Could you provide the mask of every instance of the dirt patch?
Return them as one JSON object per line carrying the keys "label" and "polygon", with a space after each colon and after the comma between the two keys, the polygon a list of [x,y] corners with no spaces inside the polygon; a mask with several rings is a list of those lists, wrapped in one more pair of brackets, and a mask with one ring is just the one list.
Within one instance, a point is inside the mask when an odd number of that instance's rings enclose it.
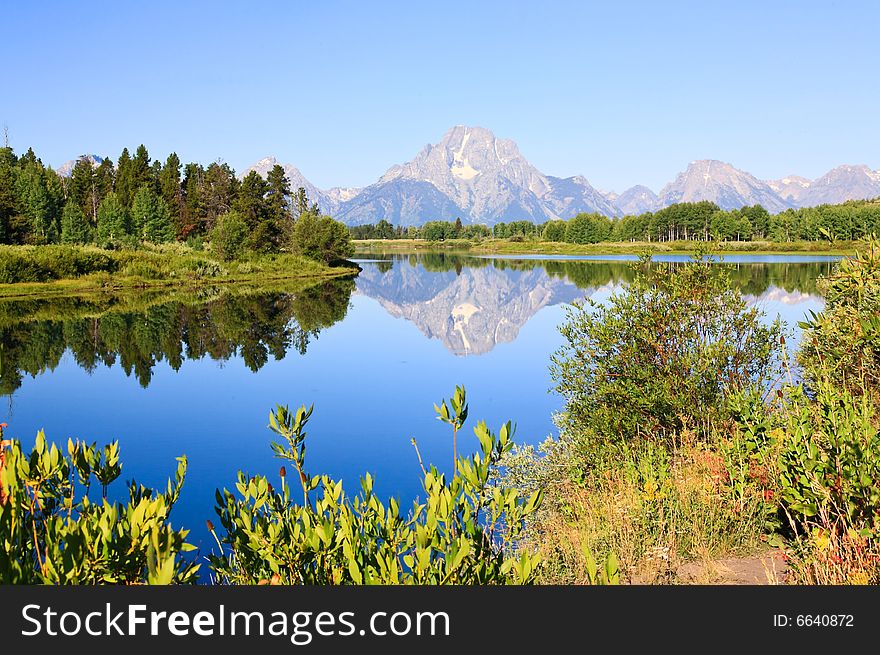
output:
{"label": "dirt patch", "polygon": [[681,566],[676,572],[676,582],[680,584],[748,585],[764,585],[783,584],[789,569],[779,551],[771,551],[760,555],[744,558],[731,558],[688,563]]}

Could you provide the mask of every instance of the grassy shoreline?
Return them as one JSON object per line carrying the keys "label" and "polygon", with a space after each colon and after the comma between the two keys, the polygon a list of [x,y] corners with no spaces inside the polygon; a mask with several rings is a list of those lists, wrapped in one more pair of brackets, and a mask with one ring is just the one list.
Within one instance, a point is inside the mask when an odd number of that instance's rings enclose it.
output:
{"label": "grassy shoreline", "polygon": [[[251,255],[244,259],[225,262],[216,259],[205,253],[181,246],[124,251],[111,251],[89,247],[58,247],[57,252],[52,251],[53,246],[1,246],[0,251],[0,273],[14,282],[0,283],[0,299],[50,297],[78,294],[101,294],[170,289],[192,290],[209,286],[248,285],[272,285],[290,281],[313,282],[356,275],[360,269],[353,265],[332,267],[291,254]],[[67,256],[69,260],[53,268],[53,259],[63,259],[57,255]]]}
{"label": "grassy shoreline", "polygon": [[726,242],[711,244],[693,241],[658,242],[604,242],[593,244],[574,244],[559,242],[527,241],[511,241],[504,239],[494,239],[477,242],[466,240],[452,240],[437,242],[418,239],[402,239],[398,240],[371,240],[353,241],[357,255],[406,252],[441,251],[475,254],[520,255],[541,255],[640,254],[646,252],[661,254],[689,254],[701,247],[711,247],[713,251],[735,254],[780,254],[849,255],[865,249],[865,243],[858,241],[838,242],[832,245],[826,242],[803,241],[782,243],[761,241],[747,242]]}

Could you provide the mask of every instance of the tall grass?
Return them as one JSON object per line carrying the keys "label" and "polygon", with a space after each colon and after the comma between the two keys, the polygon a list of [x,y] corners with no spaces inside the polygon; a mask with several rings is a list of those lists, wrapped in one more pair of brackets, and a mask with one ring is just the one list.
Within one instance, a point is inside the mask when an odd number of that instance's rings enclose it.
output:
{"label": "tall grass", "polygon": [[78,280],[91,287],[130,286],[150,286],[158,283],[195,282],[204,280],[229,281],[247,278],[277,279],[346,274],[351,274],[354,270],[343,268],[332,271],[322,264],[293,254],[251,254],[233,262],[221,262],[209,252],[194,249],[182,244],[176,243],[159,246],[146,245],[135,249],[110,250],[90,246],[55,245],[35,246],[0,246],[0,284],[39,283]]}
{"label": "tall grass", "polygon": [[508,462],[509,474],[521,484],[545,488],[545,506],[530,526],[528,547],[540,550],[544,564],[542,583],[583,583],[590,555],[616,554],[625,581],[644,583],[669,583],[678,581],[678,570],[687,562],[753,554],[768,549],[763,537],[767,522],[767,505],[757,480],[749,480],[747,489],[735,487],[724,456],[715,448],[697,438],[692,431],[682,432],[672,445],[652,441],[602,452],[587,463],[572,450],[557,443],[548,445],[538,467],[534,451],[522,450]]}

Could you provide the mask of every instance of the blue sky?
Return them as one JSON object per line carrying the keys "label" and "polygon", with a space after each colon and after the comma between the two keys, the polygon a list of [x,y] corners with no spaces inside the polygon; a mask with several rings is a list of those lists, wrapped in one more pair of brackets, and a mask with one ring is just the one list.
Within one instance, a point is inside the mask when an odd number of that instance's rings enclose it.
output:
{"label": "blue sky", "polygon": [[31,146],[53,166],[86,152],[113,156],[142,142],[159,158],[175,149],[184,161],[225,160],[238,170],[269,153],[294,164],[317,186],[369,185],[392,164],[406,161],[455,124],[481,125],[517,142],[523,154],[544,173],[563,176],[583,174],[598,188],[620,190],[640,182],[657,190],[693,159],[718,158],[766,179],[793,173],[814,177],[843,162],[880,167],[880,38],[880,2],[746,2],[475,2],[152,2],[144,3],[8,2],[2,11],[0,125],[5,123],[17,152]]}

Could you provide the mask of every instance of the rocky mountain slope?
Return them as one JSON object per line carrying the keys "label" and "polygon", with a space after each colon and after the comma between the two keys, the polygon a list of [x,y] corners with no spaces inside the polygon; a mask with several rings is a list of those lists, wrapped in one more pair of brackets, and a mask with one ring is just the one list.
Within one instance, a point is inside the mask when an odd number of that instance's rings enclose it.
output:
{"label": "rocky mountain slope", "polygon": [[[463,221],[493,224],[500,221],[523,219],[541,222],[549,219],[572,216],[582,211],[595,211],[610,215],[619,214],[613,204],[582,177],[557,178],[544,175],[524,158],[513,141],[498,138],[488,129],[458,125],[449,130],[437,144],[428,145],[411,161],[391,167],[378,181],[341,206],[337,218],[350,224],[376,221],[382,218],[396,224],[420,224],[427,218],[415,210],[434,209],[430,218],[448,220],[461,217]],[[425,183],[437,190],[438,195]]]}
{"label": "rocky mountain slope", "polygon": [[[350,225],[379,222],[382,218],[396,225],[420,225],[430,220],[455,220],[492,225],[500,221],[527,220],[538,222],[559,218],[566,219],[583,212],[597,212],[611,217],[654,211],[674,203],[708,200],[727,210],[759,203],[772,213],[794,208],[880,197],[880,172],[863,165],[842,165],[814,180],[794,175],[766,182],[727,163],[715,160],[700,160],[692,162],[658,193],[640,184],[619,194],[597,190],[582,175],[563,178],[543,174],[522,155],[514,141],[496,137],[489,129],[459,125],[450,129],[437,143],[426,145],[411,161],[390,167],[375,183],[363,188],[349,187],[317,188],[292,164],[282,164],[294,190],[301,186],[322,211]],[[268,155],[241,172],[242,177],[252,170],[264,176],[279,160]],[[58,167],[59,174],[69,175],[75,163],[75,159]],[[86,155],[96,165],[102,161],[101,157]]]}
{"label": "rocky mountain slope", "polygon": [[72,173],[74,167],[79,159],[86,158],[91,163],[93,167],[97,167],[103,162],[103,158],[93,154],[85,154],[87,155],[82,155],[78,158],[67,161],[56,169],[57,174],[63,177],[69,177]]}
{"label": "rocky mountain slope", "polygon": [[772,213],[777,213],[792,206],[785,201],[765,182],[760,181],[750,174],[735,168],[729,164],[715,160],[699,160],[690,163],[687,168],[661,190],[659,197],[661,207],[681,202],[697,202],[706,200],[714,202],[723,209],[736,209],[743,206],[759,204]]}

